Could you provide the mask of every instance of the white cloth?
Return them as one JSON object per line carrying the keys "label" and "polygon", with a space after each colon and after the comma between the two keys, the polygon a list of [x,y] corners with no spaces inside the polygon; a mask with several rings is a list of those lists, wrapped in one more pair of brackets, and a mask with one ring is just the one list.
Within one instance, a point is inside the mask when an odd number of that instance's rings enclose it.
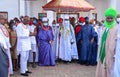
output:
{"label": "white cloth", "polygon": [[26,51],[31,50],[31,44],[29,35],[30,33],[28,28],[25,28],[25,26],[27,26],[22,23],[18,24],[18,25],[16,29],[17,37],[17,51]]}
{"label": "white cloth", "polygon": [[118,36],[117,34],[118,38],[117,36],[117,42],[116,47],[115,56],[113,57],[115,57],[114,70],[114,77],[120,77],[120,66],[119,68],[120,64],[120,24],[118,27]]}
{"label": "white cloth", "polygon": [[0,24],[1,25],[0,28],[0,35],[3,39],[2,38],[4,46],[6,50],[6,52],[8,55],[10,65],[9,69],[9,73],[12,74],[13,74],[13,69],[11,56],[10,49],[11,45],[10,44],[9,37],[8,37],[4,34],[3,30],[4,30],[6,34],[6,31],[8,33],[7,29],[2,25]]}
{"label": "white cloth", "polygon": [[0,32],[0,44],[5,48],[3,49],[7,49],[7,46],[5,40],[1,34]]}
{"label": "white cloth", "polygon": [[74,29],[72,25],[70,25],[71,32],[72,38],[71,42],[75,42],[72,44],[72,54],[71,52],[72,55],[73,60],[74,59],[78,59],[78,54],[76,42],[75,33]]}
{"label": "white cloth", "polygon": [[37,47],[36,44],[32,44],[31,46],[31,50],[29,51],[33,52],[36,52],[37,51]]}
{"label": "white cloth", "polygon": [[25,73],[27,70],[28,72],[27,63],[29,56],[29,51],[20,51],[20,56],[21,54],[20,59],[20,65],[21,69],[20,67],[20,73]]}
{"label": "white cloth", "polygon": [[17,37],[18,38],[17,41],[17,51],[19,51],[20,56],[21,54],[20,61],[20,68],[21,66],[20,71],[21,73],[25,73],[28,69],[27,68],[27,63],[29,55],[29,50],[31,50],[31,44],[29,35],[30,33],[27,25],[25,25],[22,23],[18,24],[18,25],[16,29]]}
{"label": "white cloth", "polygon": [[64,27],[62,28],[61,26],[60,35],[61,35],[60,38],[60,45],[59,54],[59,58],[65,61],[71,61],[72,59],[72,44],[71,46],[72,35],[70,30],[70,26],[69,22],[67,23],[68,22],[64,22]]}
{"label": "white cloth", "polygon": [[[29,62],[33,62],[33,51],[30,50],[29,55]],[[35,62],[38,62],[38,47],[36,45],[36,57]]]}
{"label": "white cloth", "polygon": [[[35,36],[30,36],[31,45],[32,44],[36,44],[36,40]],[[35,25],[31,25],[30,27],[29,25],[29,31],[33,33],[36,27]]]}
{"label": "white cloth", "polygon": [[53,36],[54,34],[54,40],[52,44],[52,49],[54,56],[55,59],[59,58],[58,57],[58,49],[59,45],[58,47],[59,43],[59,30],[60,30],[59,26],[55,26],[53,27],[52,25]]}

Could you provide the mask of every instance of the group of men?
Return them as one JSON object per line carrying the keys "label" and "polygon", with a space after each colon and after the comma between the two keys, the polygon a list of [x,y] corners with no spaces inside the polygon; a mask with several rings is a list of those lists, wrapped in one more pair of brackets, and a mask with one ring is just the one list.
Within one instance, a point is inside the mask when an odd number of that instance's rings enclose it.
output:
{"label": "group of men", "polygon": [[[69,15],[66,14],[63,18],[59,18],[57,21],[53,21],[52,26],[49,25],[48,20],[45,16],[40,22],[31,20],[31,22],[29,16],[25,16],[21,18],[21,22],[17,23],[14,24],[17,26],[11,25],[12,30],[15,30],[17,36],[12,38],[17,38],[16,48],[17,50],[17,55],[20,55],[20,71],[21,75],[25,76],[29,76],[29,73],[33,73],[28,70],[27,65],[28,60],[29,56],[29,51],[33,51],[33,67],[35,63],[35,61],[37,48],[38,46],[38,65],[43,66],[55,66],[55,60],[61,60],[66,63],[68,63],[72,61],[72,59],[78,60],[79,63],[83,65],[97,65],[96,77],[119,77],[120,72],[119,65],[119,39],[120,35],[119,28],[118,24],[120,23],[120,20],[117,20],[117,24],[116,21],[117,15],[119,16],[116,10],[112,8],[110,8],[105,11],[105,15],[106,19],[104,23],[104,28],[101,29],[104,31],[100,31],[100,35],[96,30],[96,28],[92,25],[96,25],[93,23],[89,23],[89,18],[87,17],[80,17],[78,21],[79,21],[76,27],[73,26],[73,23],[75,26],[75,22],[69,22],[71,21]],[[4,72],[0,75],[4,77],[10,76],[8,75],[13,73],[12,61],[11,57],[10,48],[15,49],[13,48],[15,47],[10,44],[10,36],[8,31],[4,25],[5,24],[5,20],[3,16],[1,14],[0,16],[0,58],[3,62],[0,63],[1,67],[3,65],[7,68],[1,68],[0,72]],[[98,44],[99,39],[100,40],[100,44]],[[37,24],[38,22],[38,26],[34,26]],[[6,58],[1,58],[4,56]],[[97,63],[98,60],[98,65]]]}
{"label": "group of men", "polygon": [[[5,52],[8,56],[8,61],[9,67],[6,68],[10,70],[8,70],[8,75],[11,74],[13,74],[13,66],[11,56],[10,49],[11,47],[14,53],[15,48],[16,50],[17,48],[17,52],[13,54],[21,55],[20,56],[20,71],[21,75],[26,76],[30,76],[27,74],[32,72],[28,71],[27,64],[29,55],[29,51],[32,49],[36,49],[36,46],[30,46],[35,44],[31,44],[30,35],[31,36],[35,36],[36,32],[35,34],[32,30],[30,31],[27,25],[28,25],[29,21],[30,20],[28,16],[23,17],[22,21],[18,24],[15,23],[15,24],[9,27],[13,28],[11,29],[16,31],[16,35],[18,35],[10,38],[8,38],[12,35],[10,34],[9,36],[9,33],[5,26],[4,27],[5,21],[5,19],[1,14],[0,19],[0,36],[2,40],[3,48],[4,50],[5,48]],[[9,43],[11,43],[9,39],[16,38],[17,36],[17,42],[16,44],[18,45],[14,46],[13,46]],[[35,48],[30,48],[33,47]],[[35,39],[31,39],[33,40]],[[15,41],[14,39],[13,41]],[[14,26],[15,25],[17,26]],[[32,38],[34,37],[31,37]]]}

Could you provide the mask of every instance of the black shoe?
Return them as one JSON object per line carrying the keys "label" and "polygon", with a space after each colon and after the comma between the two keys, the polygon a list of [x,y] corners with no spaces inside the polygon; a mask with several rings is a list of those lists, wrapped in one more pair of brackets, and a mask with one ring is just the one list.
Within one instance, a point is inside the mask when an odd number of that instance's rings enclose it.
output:
{"label": "black shoe", "polygon": [[84,65],[89,66],[90,64],[88,62]]}
{"label": "black shoe", "polygon": [[33,72],[27,71],[25,72],[31,74]]}
{"label": "black shoe", "polygon": [[30,76],[26,73],[21,73],[22,76]]}

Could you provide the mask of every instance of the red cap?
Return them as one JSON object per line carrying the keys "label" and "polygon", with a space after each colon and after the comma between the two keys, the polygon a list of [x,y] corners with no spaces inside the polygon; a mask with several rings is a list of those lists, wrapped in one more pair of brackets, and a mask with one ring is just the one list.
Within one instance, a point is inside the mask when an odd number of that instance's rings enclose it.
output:
{"label": "red cap", "polygon": [[38,21],[38,24],[41,25],[43,23],[40,21]]}
{"label": "red cap", "polygon": [[79,20],[79,22],[85,22],[85,21],[84,17],[80,17]]}
{"label": "red cap", "polygon": [[58,23],[62,23],[63,21],[62,17],[61,19],[60,17],[58,20]]}

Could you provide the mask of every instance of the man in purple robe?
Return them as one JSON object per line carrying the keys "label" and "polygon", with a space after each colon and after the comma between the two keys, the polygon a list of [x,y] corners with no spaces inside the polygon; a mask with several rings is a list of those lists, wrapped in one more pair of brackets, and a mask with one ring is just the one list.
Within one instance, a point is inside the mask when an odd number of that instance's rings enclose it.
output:
{"label": "man in purple robe", "polygon": [[40,66],[54,66],[55,64],[55,62],[52,50],[51,44],[53,40],[54,36],[53,38],[52,28],[48,25],[48,20],[45,16],[42,20],[43,24],[39,29],[38,34],[37,32],[37,37],[38,47],[39,53],[38,62]]}

